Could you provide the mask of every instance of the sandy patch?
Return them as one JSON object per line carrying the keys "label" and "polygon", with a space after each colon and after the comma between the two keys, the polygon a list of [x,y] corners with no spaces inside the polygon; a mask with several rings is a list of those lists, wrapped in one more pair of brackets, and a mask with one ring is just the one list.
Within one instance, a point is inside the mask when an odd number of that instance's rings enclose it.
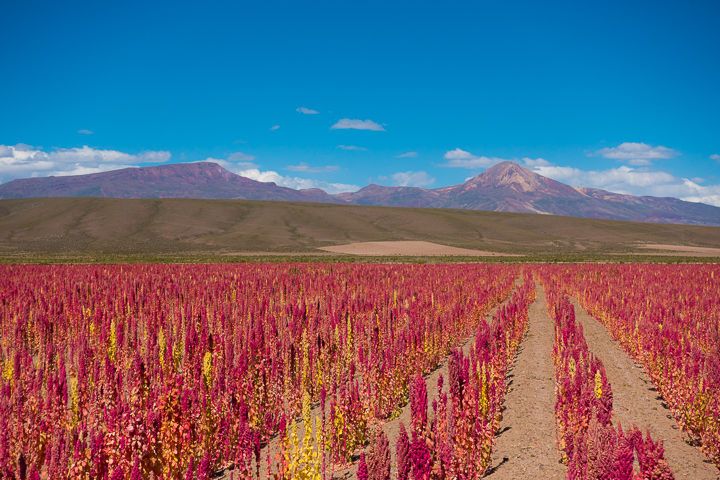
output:
{"label": "sandy patch", "polygon": [[389,255],[423,256],[428,255],[437,255],[488,256],[519,256],[486,251],[475,250],[453,247],[422,241],[384,241],[380,242],[367,242],[355,243],[326,247],[321,247],[320,250],[336,253],[359,255],[376,255],[380,256]]}
{"label": "sandy patch", "polygon": [[[720,257],[720,248],[689,246],[675,245],[653,244],[642,244],[637,246],[638,248],[645,249],[658,250],[663,251],[662,255],[673,256],[686,256],[709,257]],[[657,255],[660,253],[642,252],[635,252],[634,255]]]}
{"label": "sandy patch", "polygon": [[220,256],[283,256],[287,257],[308,256],[327,256],[332,254],[328,252],[268,252],[260,251],[258,252],[236,252],[224,253]]}

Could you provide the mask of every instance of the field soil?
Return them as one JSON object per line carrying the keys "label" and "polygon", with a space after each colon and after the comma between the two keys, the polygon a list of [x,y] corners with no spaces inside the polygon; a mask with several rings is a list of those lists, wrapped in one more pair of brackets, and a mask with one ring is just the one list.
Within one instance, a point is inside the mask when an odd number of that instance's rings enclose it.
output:
{"label": "field soil", "polygon": [[494,479],[533,478],[540,478],[548,480],[561,480],[566,478],[567,468],[559,462],[560,458],[556,443],[554,405],[555,401],[554,367],[551,355],[553,345],[554,325],[547,312],[545,293],[538,283],[536,302],[529,307],[529,327],[527,335],[521,345],[513,365],[509,371],[510,390],[505,397],[503,420],[500,424],[500,433],[496,442],[491,469],[485,477]]}
{"label": "field soil", "polygon": [[616,426],[619,421],[625,430],[634,423],[645,433],[648,429],[654,441],[664,439],[665,456],[677,479],[688,478],[701,480],[718,478],[718,469],[708,462],[702,452],[688,443],[689,439],[680,429],[676,421],[672,418],[645,371],[632,360],[610,336],[605,326],[590,316],[578,303],[575,299],[570,299],[575,307],[576,318],[582,325],[589,350],[603,361],[614,395],[613,405],[614,409],[613,422]]}
{"label": "field soil", "polygon": [[453,247],[424,241],[382,241],[380,242],[362,242],[319,248],[319,250],[336,253],[358,255],[375,255],[379,256],[394,255],[421,256],[430,255],[434,256],[441,255],[486,256],[519,256],[517,255],[501,254],[496,252],[484,251]]}

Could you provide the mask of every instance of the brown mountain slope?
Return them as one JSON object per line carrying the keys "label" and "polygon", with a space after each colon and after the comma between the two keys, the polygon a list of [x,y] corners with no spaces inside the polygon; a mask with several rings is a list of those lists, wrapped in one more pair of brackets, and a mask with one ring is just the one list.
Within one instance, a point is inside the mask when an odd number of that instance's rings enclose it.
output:
{"label": "brown mountain slope", "polygon": [[515,213],[447,209],[375,207],[315,203],[235,200],[70,198],[36,199],[0,200],[0,255],[27,252],[38,254],[147,254],[189,252],[313,252],[318,247],[351,243],[406,240],[432,242],[462,248],[521,254],[601,254],[628,250],[638,243],[694,245],[720,248],[720,227],[654,224]]}
{"label": "brown mountain slope", "polygon": [[427,189],[408,187],[384,187],[373,185],[364,188],[354,193],[337,195],[346,202],[355,204],[408,207],[419,206],[507,212],[548,214],[587,218],[607,219],[659,223],[702,225],[720,225],[720,208],[704,204],[688,202],[673,198],[637,197],[588,188],[574,188],[560,182],[539,175],[512,162],[503,162],[462,184],[436,189]]}
{"label": "brown mountain slope", "polygon": [[503,162],[462,184],[435,189],[370,185],[356,192],[330,195],[319,189],[297,190],[278,186],[273,183],[262,183],[234,174],[214,163],[193,163],[128,169],[82,176],[36,178],[11,181],[0,186],[0,199],[46,197],[177,198],[279,200],[379,206],[445,208],[538,214],[645,222],[715,226],[720,224],[720,208],[704,204],[687,202],[673,198],[637,197],[588,188],[575,188],[537,174],[512,162]]}
{"label": "brown mountain slope", "polygon": [[184,198],[207,199],[242,199],[329,202],[337,202],[331,196],[319,189],[297,190],[257,181],[237,175],[214,163],[200,162],[137,168],[132,168],[86,175],[19,179],[0,185],[0,199],[48,197],[99,197],[122,198]]}

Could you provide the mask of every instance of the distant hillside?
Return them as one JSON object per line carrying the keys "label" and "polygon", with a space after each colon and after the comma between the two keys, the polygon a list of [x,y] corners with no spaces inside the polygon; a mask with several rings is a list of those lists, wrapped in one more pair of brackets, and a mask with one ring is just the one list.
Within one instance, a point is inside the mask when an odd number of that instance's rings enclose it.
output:
{"label": "distant hillside", "polygon": [[641,197],[618,194],[592,188],[575,188],[537,174],[512,162],[503,162],[462,184],[436,189],[426,189],[411,187],[387,187],[371,185],[356,192],[336,195],[348,203],[364,205],[410,207],[456,208],[463,209],[559,215],[576,217],[661,223],[720,226],[720,208],[700,203],[688,202],[673,198]]}
{"label": "distant hillside", "polygon": [[97,197],[120,198],[183,198],[206,199],[241,199],[328,202],[337,202],[329,194],[318,189],[297,190],[257,181],[237,175],[214,163],[199,162],[136,168],[130,168],[107,172],[76,176],[46,177],[14,180],[0,185],[0,199],[51,197]]}
{"label": "distant hillside", "polygon": [[572,187],[537,174],[512,162],[501,163],[462,184],[435,189],[370,185],[356,192],[330,195],[319,189],[297,190],[252,180],[232,173],[216,164],[203,162],[128,169],[80,176],[35,178],[16,180],[0,185],[0,199],[51,197],[169,198],[273,200],[328,203],[374,206],[441,208],[526,213],[655,223],[720,226],[720,208],[700,203],[688,202],[673,198],[638,197],[613,193],[597,189]]}
{"label": "distant hillside", "polygon": [[720,227],[653,224],[530,214],[449,209],[375,207],[315,203],[236,200],[66,198],[37,199],[0,200],[0,255],[27,252],[45,254],[83,254],[209,252],[317,252],[316,248],[349,243],[406,240],[432,242],[456,247],[517,254],[572,255],[602,255],[633,250],[640,243],[695,245],[720,248]]}

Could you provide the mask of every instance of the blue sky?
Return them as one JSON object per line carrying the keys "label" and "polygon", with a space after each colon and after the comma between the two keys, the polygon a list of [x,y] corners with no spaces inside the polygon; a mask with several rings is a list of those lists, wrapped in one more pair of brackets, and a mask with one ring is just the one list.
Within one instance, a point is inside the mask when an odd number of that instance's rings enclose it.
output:
{"label": "blue sky", "polygon": [[296,188],[318,186],[333,193],[373,184],[437,187],[460,183],[500,161],[512,160],[566,183],[634,194],[678,197],[720,205],[720,2],[452,2],[277,2],[40,2],[11,0],[0,3],[0,65],[0,182],[32,176],[76,174],[136,166],[214,159],[236,173]]}

